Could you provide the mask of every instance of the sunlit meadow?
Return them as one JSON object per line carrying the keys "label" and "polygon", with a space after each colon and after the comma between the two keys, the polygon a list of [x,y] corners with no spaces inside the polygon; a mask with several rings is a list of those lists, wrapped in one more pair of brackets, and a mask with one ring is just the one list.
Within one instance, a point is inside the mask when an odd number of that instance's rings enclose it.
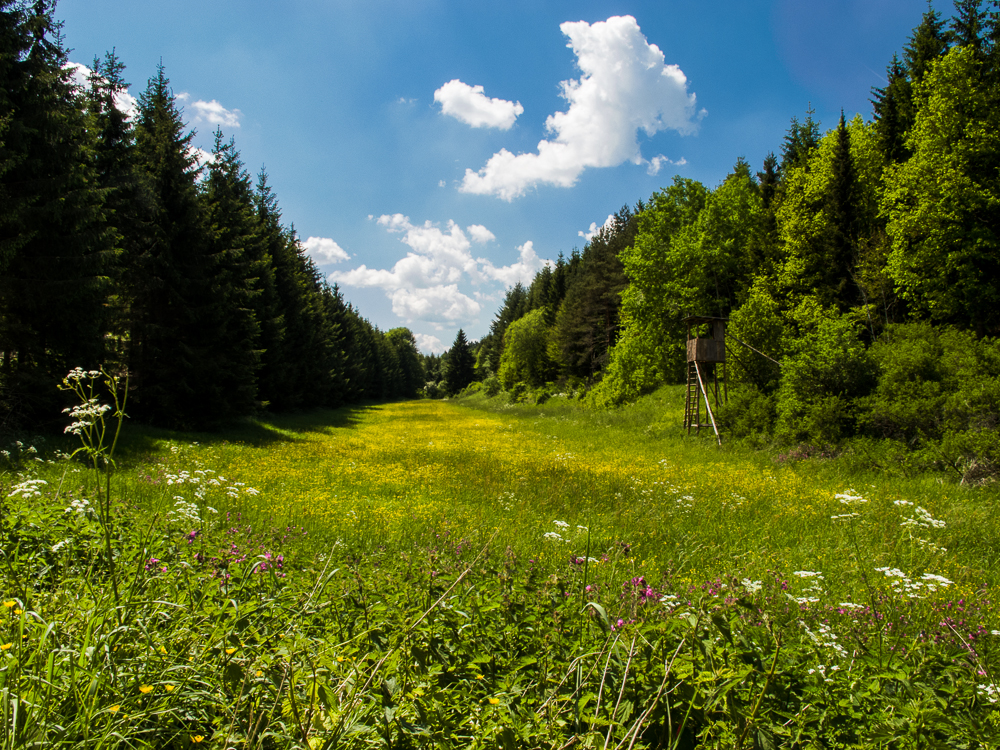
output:
{"label": "sunlit meadow", "polygon": [[81,458],[67,459],[71,444],[11,443],[6,454],[0,682],[3,746],[110,747],[992,747],[997,741],[997,493],[994,487],[968,488],[931,475],[916,480],[848,471],[848,461],[787,460],[715,447],[713,440],[682,435],[678,390],[666,389],[625,410],[590,413],[564,397],[536,406],[502,406],[477,397],[457,402],[421,400],[258,421],[226,434],[188,435],[126,428],[107,500]]}

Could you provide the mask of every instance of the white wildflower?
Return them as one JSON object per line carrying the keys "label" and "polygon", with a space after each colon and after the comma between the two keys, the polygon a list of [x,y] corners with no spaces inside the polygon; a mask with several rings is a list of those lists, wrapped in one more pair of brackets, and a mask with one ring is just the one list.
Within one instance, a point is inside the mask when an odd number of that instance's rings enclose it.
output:
{"label": "white wildflower", "polygon": [[35,497],[41,497],[41,487],[48,484],[45,480],[37,479],[28,479],[14,486],[7,497],[14,497],[20,494],[24,499],[29,499]]}

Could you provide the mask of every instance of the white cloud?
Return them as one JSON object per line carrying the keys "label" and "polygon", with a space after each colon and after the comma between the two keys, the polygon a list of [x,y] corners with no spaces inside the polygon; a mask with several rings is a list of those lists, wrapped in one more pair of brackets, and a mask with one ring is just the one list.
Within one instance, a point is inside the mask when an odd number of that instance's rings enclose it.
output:
{"label": "white cloud", "polygon": [[555,113],[547,118],[545,129],[555,137],[538,142],[538,152],[515,155],[504,149],[493,155],[478,173],[467,168],[460,190],[470,193],[495,195],[509,201],[541,182],[570,188],[585,168],[617,166],[627,161],[638,164],[643,162],[637,138],[639,129],[651,136],[657,132],[670,129],[683,135],[696,132],[695,95],[689,94],[687,78],[677,65],[665,65],[665,57],[658,47],[647,42],[634,18],[630,16],[617,16],[591,25],[582,21],[565,23],[560,26],[577,58],[577,63],[582,73],[580,79],[561,82],[562,95],[570,104],[568,111]]}
{"label": "white cloud", "polygon": [[215,161],[215,155],[210,152],[198,147],[190,146],[188,150],[188,155],[194,158],[198,169],[202,170]]}
{"label": "white cloud", "polygon": [[492,241],[496,239],[495,235],[483,225],[471,225],[466,228],[473,241],[482,244]]}
{"label": "white cloud", "polygon": [[442,353],[449,347],[442,342],[438,337],[432,335],[419,333],[414,333],[418,350],[424,353],[428,353],[437,354]]}
{"label": "white cloud", "polygon": [[496,268],[488,261],[480,259],[484,266],[483,272],[487,277],[501,282],[509,288],[517,283],[528,284],[532,281],[536,273],[546,266],[554,267],[553,261],[540,259],[534,250],[532,241],[528,241],[518,247],[520,260],[512,265]]}
{"label": "white cloud", "polygon": [[336,263],[350,258],[349,254],[345,251],[333,240],[329,238],[315,237],[310,236],[303,244],[308,254],[312,257],[320,264]]}
{"label": "white cloud", "polygon": [[520,103],[485,96],[483,85],[470,86],[456,78],[442,85],[434,94],[434,100],[442,104],[442,113],[453,117],[473,127],[494,127],[503,130],[510,130],[517,118],[524,110]]}
{"label": "white cloud", "polygon": [[519,259],[511,265],[497,267],[488,259],[474,257],[471,253],[472,241],[483,243],[495,240],[494,234],[484,226],[475,224],[464,230],[451,220],[443,228],[428,221],[423,224],[413,224],[407,216],[398,213],[379,216],[375,221],[389,232],[402,235],[400,239],[409,251],[389,269],[370,268],[363,264],[354,269],[330,273],[329,280],[340,285],[383,289],[391,302],[393,312],[408,323],[416,321],[432,324],[470,324],[483,309],[483,304],[495,298],[489,289],[485,295],[476,290],[463,291],[463,286],[470,285],[478,287],[499,283],[509,287],[518,282],[526,283],[531,281],[535,273],[552,262],[538,257],[530,240],[518,248]]}
{"label": "white cloud", "polygon": [[[71,71],[71,83],[81,91],[87,91],[90,87],[90,77],[93,69],[79,63],[67,62],[63,67]],[[138,100],[126,91],[115,94],[114,101],[116,108],[130,119],[135,120],[138,114]]]}
{"label": "white cloud", "polygon": [[671,164],[677,166],[682,166],[687,164],[686,159],[682,157],[680,160],[674,161],[662,155],[657,155],[648,162],[647,174],[652,175],[657,175],[664,165]]}
{"label": "white cloud", "polygon": [[405,289],[396,289],[389,295],[394,313],[408,322],[419,321],[443,320],[451,322],[473,318],[481,311],[481,305],[458,290],[457,284],[450,284],[427,288]]}
{"label": "white cloud", "polygon": [[243,115],[239,109],[228,109],[223,106],[215,99],[209,102],[201,100],[195,101],[190,105],[195,111],[195,116],[191,122],[206,122],[213,125],[240,128],[239,118]]}
{"label": "white cloud", "polygon": [[603,225],[599,226],[594,222],[591,223],[588,231],[578,231],[578,235],[589,241],[599,233],[603,228],[609,228],[613,225],[615,216],[613,214],[609,214]]}

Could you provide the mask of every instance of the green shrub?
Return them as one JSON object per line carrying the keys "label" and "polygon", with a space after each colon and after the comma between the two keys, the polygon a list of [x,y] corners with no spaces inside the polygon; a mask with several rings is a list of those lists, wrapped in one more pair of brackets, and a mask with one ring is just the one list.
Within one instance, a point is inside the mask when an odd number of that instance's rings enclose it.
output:
{"label": "green shrub", "polygon": [[836,445],[855,433],[859,400],[867,396],[875,384],[876,370],[871,357],[858,337],[854,323],[846,317],[820,307],[815,300],[807,298],[793,314],[800,332],[799,337],[790,343],[791,354],[782,359],[782,379],[777,394],[777,417],[776,436],[784,443],[810,442]]}
{"label": "green shrub", "polygon": [[878,382],[872,393],[860,401],[859,423],[866,434],[874,438],[898,441],[915,453],[924,467],[953,470],[969,481],[978,481],[996,473],[1000,460],[1000,440],[996,431],[1000,423],[1000,344],[994,340],[979,340],[971,333],[948,327],[938,328],[924,321],[891,326],[869,351],[878,371]]}
{"label": "green shrub", "polygon": [[717,416],[720,430],[728,437],[747,439],[749,443],[760,446],[768,442],[773,432],[776,415],[776,394],[766,394],[752,386],[738,385],[729,389],[728,401],[719,407]]}
{"label": "green shrub", "polygon": [[491,375],[483,381],[482,387],[483,391],[487,397],[492,398],[496,396],[501,392],[502,388],[500,381],[496,376]]}

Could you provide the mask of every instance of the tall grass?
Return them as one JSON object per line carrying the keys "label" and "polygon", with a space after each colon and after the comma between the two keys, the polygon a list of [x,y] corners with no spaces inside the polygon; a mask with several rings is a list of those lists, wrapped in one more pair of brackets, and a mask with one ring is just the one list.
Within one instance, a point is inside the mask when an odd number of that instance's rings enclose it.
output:
{"label": "tall grass", "polygon": [[498,747],[806,747],[810,746],[973,747],[996,741],[997,534],[995,489],[851,472],[841,463],[819,460],[774,462],[768,455],[728,450],[680,431],[683,392],[667,388],[627,409],[593,413],[557,397],[541,407],[499,405],[484,399],[406,402],[250,422],[226,434],[192,435],[127,427],[118,446],[112,549],[122,587],[116,604],[100,518],[87,507],[96,490],[62,444],[12,449],[4,481],[0,682],[3,747]]}

